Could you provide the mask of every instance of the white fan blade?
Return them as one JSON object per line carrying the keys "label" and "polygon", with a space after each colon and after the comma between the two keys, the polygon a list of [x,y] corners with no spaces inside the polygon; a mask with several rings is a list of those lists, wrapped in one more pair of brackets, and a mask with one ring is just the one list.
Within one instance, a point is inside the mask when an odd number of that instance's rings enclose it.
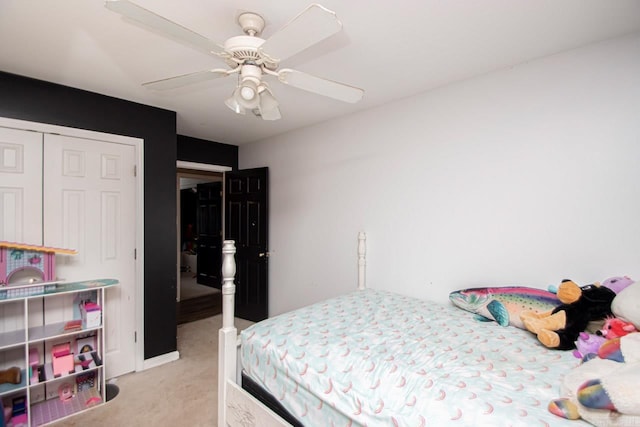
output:
{"label": "white fan blade", "polygon": [[344,84],[321,78],[302,72],[290,69],[282,69],[277,73],[279,81],[283,83],[294,87],[349,103],[356,103],[362,99],[364,92],[362,89]]}
{"label": "white fan blade", "polygon": [[228,75],[230,70],[220,69],[211,69],[182,75],[145,83],[142,85],[148,88],[159,90],[171,89],[187,85],[206,81],[221,77],[224,77]]}
{"label": "white fan blade", "polygon": [[216,43],[197,33],[165,18],[135,4],[126,0],[109,0],[105,2],[105,7],[147,28],[156,31],[162,35],[183,43],[191,47],[213,54],[220,55],[224,53],[224,48]]}
{"label": "white fan blade", "polygon": [[303,11],[282,28],[263,43],[259,49],[261,54],[276,63],[292,56],[338,32],[342,29],[342,24],[337,18],[336,13],[317,4],[312,4]]}

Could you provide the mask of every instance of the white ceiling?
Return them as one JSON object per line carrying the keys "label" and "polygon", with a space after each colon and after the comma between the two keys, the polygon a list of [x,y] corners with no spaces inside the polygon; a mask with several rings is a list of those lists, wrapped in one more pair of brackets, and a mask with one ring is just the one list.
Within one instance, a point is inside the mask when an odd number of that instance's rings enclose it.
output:
{"label": "white ceiling", "polygon": [[[232,92],[236,78],[229,77],[162,92],[141,88],[141,83],[226,65],[219,58],[210,56],[126,22],[118,15],[106,9],[102,0],[0,0],[0,70],[36,78],[176,111],[178,134],[239,145],[377,106],[467,78],[606,39],[640,31],[640,0],[400,0],[390,1],[354,0],[322,0],[322,5],[336,12],[344,27],[342,32],[283,62],[281,66],[364,88],[364,98],[359,104],[348,104],[273,82],[270,86],[281,105],[282,119],[274,122],[263,121],[251,115],[241,116],[230,111],[223,102]],[[309,3],[295,0],[133,0],[139,5],[219,42],[242,33],[235,20],[240,10],[261,13],[268,23],[261,37],[267,38],[305,8]]]}

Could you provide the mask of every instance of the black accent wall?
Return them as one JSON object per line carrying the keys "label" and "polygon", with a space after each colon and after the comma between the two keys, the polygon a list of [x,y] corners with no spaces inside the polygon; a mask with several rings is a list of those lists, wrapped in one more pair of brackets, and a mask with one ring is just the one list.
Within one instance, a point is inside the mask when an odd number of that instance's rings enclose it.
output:
{"label": "black accent wall", "polygon": [[176,267],[176,164],[179,138],[180,144],[181,160],[230,166],[236,169],[238,164],[237,147],[177,135],[175,112],[8,73],[0,72],[0,117],[24,120],[142,138],[144,143],[144,244],[146,249],[144,267],[144,316],[145,332],[144,355],[145,359],[176,351]]}
{"label": "black accent wall", "polygon": [[178,135],[178,144],[177,155],[178,160],[185,161],[208,164],[212,164],[232,167],[234,171],[238,169],[238,146],[219,143],[213,143],[209,141],[181,135]]}

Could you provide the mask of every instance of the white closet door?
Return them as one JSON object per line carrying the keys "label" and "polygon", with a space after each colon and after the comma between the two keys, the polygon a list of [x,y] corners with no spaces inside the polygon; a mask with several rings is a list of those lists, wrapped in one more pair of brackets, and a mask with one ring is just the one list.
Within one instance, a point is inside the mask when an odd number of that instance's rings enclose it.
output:
{"label": "white closet door", "polygon": [[0,127],[0,213],[1,217],[0,240],[42,245],[42,133]]}
{"label": "white closet door", "polygon": [[[120,280],[120,285],[107,290],[105,321],[106,344],[105,361],[108,379],[135,370],[135,231],[136,197],[134,169],[136,159],[135,146],[66,136],[46,134],[44,144],[44,245],[76,249],[78,254],[57,259],[56,270],[57,276],[66,280],[84,280],[94,278],[114,278]],[[70,307],[60,307],[61,314]]]}
{"label": "white closet door", "polygon": [[[16,129],[0,127],[0,240],[32,244],[42,246],[42,151],[43,137],[41,133]],[[21,304],[0,304],[0,332],[14,331],[24,328],[24,313]],[[40,320],[35,317],[29,320],[35,324]],[[3,352],[0,356],[7,359],[8,355]],[[15,362],[10,362],[10,356],[5,362],[15,365]]]}

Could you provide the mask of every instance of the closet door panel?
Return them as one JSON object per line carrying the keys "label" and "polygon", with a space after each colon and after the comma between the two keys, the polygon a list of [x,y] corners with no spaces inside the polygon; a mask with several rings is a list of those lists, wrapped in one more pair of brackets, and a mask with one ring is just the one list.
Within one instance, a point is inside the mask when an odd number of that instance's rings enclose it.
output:
{"label": "closet door panel", "polygon": [[0,213],[1,217],[0,240],[42,245],[42,152],[43,137],[41,133],[10,128],[0,127]]}
{"label": "closet door panel", "polygon": [[[43,137],[41,133],[4,127],[0,127],[0,240],[38,245],[42,245],[43,240],[42,231],[42,167]],[[24,328],[24,311],[20,304],[1,304],[0,309],[0,332],[15,331]],[[7,359],[7,355],[4,351],[1,356],[5,362],[11,364]],[[38,318],[30,319],[37,323]],[[19,281],[20,277],[14,276]]]}
{"label": "closet door panel", "polygon": [[[45,150],[44,183],[45,200],[44,205],[44,240],[46,245],[76,249],[78,254],[57,259],[57,275],[67,280],[84,280],[94,278],[116,278],[121,284],[106,291],[105,333],[106,337],[107,377],[116,376],[135,370],[135,212],[135,148],[130,145],[58,135],[46,135],[44,143]],[[61,316],[73,308],[73,303],[58,308]],[[54,315],[54,310],[46,310]]]}

